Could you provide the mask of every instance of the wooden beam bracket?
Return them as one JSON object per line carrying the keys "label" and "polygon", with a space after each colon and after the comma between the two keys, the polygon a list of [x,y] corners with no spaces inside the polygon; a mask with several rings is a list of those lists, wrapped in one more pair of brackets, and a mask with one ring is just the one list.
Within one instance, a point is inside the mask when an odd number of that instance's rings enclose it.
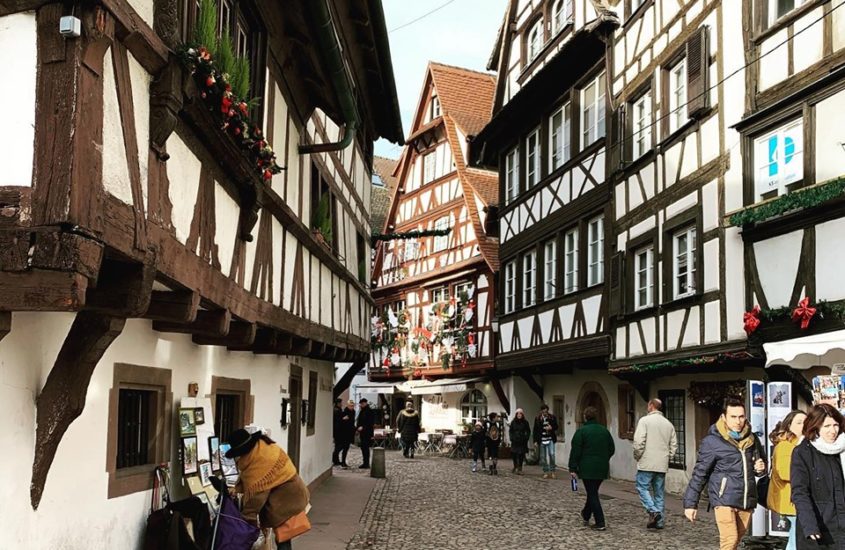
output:
{"label": "wooden beam bracket", "polygon": [[150,304],[143,318],[158,321],[167,321],[175,323],[191,323],[196,320],[200,299],[199,292],[190,290],[164,291],[153,290]]}
{"label": "wooden beam bracket", "polygon": [[229,334],[231,319],[231,312],[227,309],[219,310],[199,310],[194,321],[189,323],[180,323],[164,321],[153,321],[153,329],[160,332],[166,332],[197,335],[211,338],[218,337],[223,337]]}
{"label": "wooden beam bracket", "polygon": [[194,344],[203,345],[224,346],[234,348],[249,348],[254,343],[256,336],[256,323],[240,321],[231,321],[228,332],[225,336],[217,336],[193,335],[192,340]]}
{"label": "wooden beam bracket", "polygon": [[128,318],[142,317],[148,310],[152,296],[152,289],[156,275],[156,256],[153,250],[149,248],[142,264],[129,263],[117,260],[106,259],[103,263],[98,280],[96,288],[89,288],[86,294],[86,308],[101,313]]}

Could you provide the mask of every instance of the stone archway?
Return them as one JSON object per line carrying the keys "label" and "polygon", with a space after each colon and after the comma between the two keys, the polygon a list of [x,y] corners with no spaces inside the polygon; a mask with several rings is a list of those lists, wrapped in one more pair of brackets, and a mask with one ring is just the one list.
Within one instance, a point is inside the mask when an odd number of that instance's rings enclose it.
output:
{"label": "stone archway", "polygon": [[586,382],[581,388],[577,402],[576,417],[576,425],[579,427],[584,423],[583,416],[584,409],[590,406],[595,407],[598,411],[597,422],[608,427],[609,401],[605,392],[601,385],[595,382]]}

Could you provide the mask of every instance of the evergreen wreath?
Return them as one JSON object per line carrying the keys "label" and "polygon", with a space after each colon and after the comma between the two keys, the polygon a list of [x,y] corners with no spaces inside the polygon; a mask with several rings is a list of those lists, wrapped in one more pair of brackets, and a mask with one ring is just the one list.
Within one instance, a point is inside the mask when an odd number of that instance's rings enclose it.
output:
{"label": "evergreen wreath", "polygon": [[815,207],[845,195],[845,177],[840,177],[814,186],[794,191],[762,204],[748,207],[730,216],[729,223],[733,226],[742,226],[767,220],[792,211]]}

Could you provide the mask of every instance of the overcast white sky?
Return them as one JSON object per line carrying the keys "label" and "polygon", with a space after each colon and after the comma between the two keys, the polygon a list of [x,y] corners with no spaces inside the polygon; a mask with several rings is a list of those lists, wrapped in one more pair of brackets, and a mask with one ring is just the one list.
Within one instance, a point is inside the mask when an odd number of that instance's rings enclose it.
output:
{"label": "overcast white sky", "polygon": [[[427,64],[430,60],[484,72],[506,7],[507,0],[383,0],[394,71],[405,136],[409,134],[410,124],[420,92]],[[375,146],[375,154],[391,158],[398,158],[402,148],[380,139]],[[441,6],[442,8],[414,23],[410,22]]]}

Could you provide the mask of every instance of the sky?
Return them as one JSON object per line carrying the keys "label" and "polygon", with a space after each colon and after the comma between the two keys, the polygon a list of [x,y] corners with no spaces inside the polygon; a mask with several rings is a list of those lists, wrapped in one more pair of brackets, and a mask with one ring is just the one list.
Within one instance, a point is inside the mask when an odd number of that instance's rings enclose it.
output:
{"label": "sky", "polygon": [[[506,6],[506,0],[383,0],[404,135],[408,135],[428,62],[434,61],[481,71],[485,71]],[[398,159],[402,148],[382,139],[375,144],[375,155]]]}

